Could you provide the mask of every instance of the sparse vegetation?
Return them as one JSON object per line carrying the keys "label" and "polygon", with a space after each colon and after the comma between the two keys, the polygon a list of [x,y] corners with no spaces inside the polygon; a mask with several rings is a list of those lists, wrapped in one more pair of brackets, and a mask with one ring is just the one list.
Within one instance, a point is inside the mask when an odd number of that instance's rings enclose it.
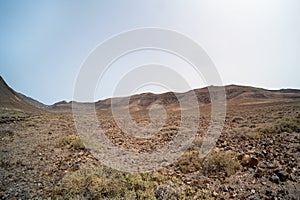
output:
{"label": "sparse vegetation", "polygon": [[206,189],[199,189],[194,187],[188,186],[186,186],[181,194],[180,198],[178,199],[185,200],[196,199],[203,200],[203,199],[207,200],[212,199],[211,194],[210,196],[210,191]]}
{"label": "sparse vegetation", "polygon": [[197,136],[196,136],[194,141],[193,142],[194,147],[199,148],[201,148],[203,141],[203,137]]}
{"label": "sparse vegetation", "polygon": [[84,167],[79,170],[75,172],[66,175],[61,181],[59,185],[55,190],[55,194],[64,198],[65,199],[155,199],[155,187],[159,185],[164,178],[159,177],[163,175],[157,175],[151,176],[147,173],[135,174],[128,174],[119,172],[108,168],[102,167]]}
{"label": "sparse vegetation", "polygon": [[118,194],[121,193],[120,188],[120,183],[114,179],[116,175],[111,174],[110,179],[105,177],[102,169],[93,168],[83,168],[77,171],[66,175],[61,181],[58,187],[56,188],[55,193],[59,195],[65,199],[99,199],[102,197],[108,198],[117,197]]}
{"label": "sparse vegetation", "polygon": [[8,129],[1,129],[0,127],[0,138],[9,137],[13,136],[14,134],[14,132]]}
{"label": "sparse vegetation", "polygon": [[126,199],[155,199],[154,188],[154,187],[158,185],[157,183],[153,181],[149,175],[150,174],[125,174],[123,178],[121,179],[123,184],[122,186],[124,191],[126,191],[124,197],[130,197]]}
{"label": "sparse vegetation", "polygon": [[175,164],[176,168],[178,168],[181,172],[186,174],[187,173],[191,173],[199,170],[200,168],[201,170],[201,163],[199,157],[199,152],[197,151],[191,151],[184,153]]}
{"label": "sparse vegetation", "polygon": [[249,137],[251,139],[261,139],[262,138],[262,134],[258,133],[251,133]]}
{"label": "sparse vegetation", "polygon": [[36,123],[32,122],[28,122],[24,123],[24,126],[27,127],[35,127],[38,125]]}
{"label": "sparse vegetation", "polygon": [[282,120],[278,120],[273,126],[269,126],[257,129],[261,132],[264,133],[279,133],[286,132],[290,133],[295,132],[299,132],[300,130],[300,126],[298,122],[288,119],[280,119]]}
{"label": "sparse vegetation", "polygon": [[232,153],[223,152],[219,152],[217,153],[213,153],[209,155],[203,163],[203,169],[205,173],[209,175],[226,176],[230,176],[236,173],[236,171],[240,170],[241,169],[241,165],[236,161]]}
{"label": "sparse vegetation", "polygon": [[81,150],[85,149],[85,147],[82,141],[79,136],[75,135],[69,135],[64,137],[60,140],[59,145],[59,146],[63,147],[64,146],[73,147],[71,148],[78,149],[83,149]]}
{"label": "sparse vegetation", "polygon": [[276,125],[275,127],[275,131],[276,129],[277,133],[280,132],[287,132],[289,133],[294,132],[298,132],[300,131],[300,127],[299,123],[295,122],[296,121],[285,119],[287,120],[279,120]]}
{"label": "sparse vegetation", "polygon": [[265,134],[275,133],[275,130],[273,126],[268,126],[264,127],[261,127],[256,130],[258,131]]}

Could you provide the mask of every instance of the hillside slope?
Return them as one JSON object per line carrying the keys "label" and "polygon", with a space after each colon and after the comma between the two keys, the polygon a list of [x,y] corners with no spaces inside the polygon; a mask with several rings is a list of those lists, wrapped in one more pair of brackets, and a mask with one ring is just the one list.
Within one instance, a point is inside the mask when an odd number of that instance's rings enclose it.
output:
{"label": "hillside slope", "polygon": [[34,111],[32,112],[40,111],[39,109],[31,105],[26,102],[20,97],[18,95],[13,89],[9,87],[1,76],[0,77],[0,108],[5,109],[10,109],[26,111]]}

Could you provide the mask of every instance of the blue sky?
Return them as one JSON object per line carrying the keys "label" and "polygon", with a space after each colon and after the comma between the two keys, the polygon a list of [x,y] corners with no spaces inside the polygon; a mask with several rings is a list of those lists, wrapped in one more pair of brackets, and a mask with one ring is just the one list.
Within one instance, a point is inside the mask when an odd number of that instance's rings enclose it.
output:
{"label": "blue sky", "polygon": [[[146,27],[156,27],[170,29],[181,33],[191,38],[203,47],[215,64],[224,84],[234,84],[249,85],[273,89],[280,88],[300,88],[299,76],[300,72],[300,0],[225,0],[204,1],[194,0],[185,1],[177,0],[154,0],[150,1],[132,0],[93,1],[65,0],[29,0],[25,1],[7,0],[0,0],[0,74],[12,88],[47,104],[51,104],[64,99],[68,101],[72,99],[74,84],[81,65],[95,47],[113,35],[132,29]],[[97,98],[109,97],[111,93],[109,86],[106,90],[98,91]],[[116,79],[107,79],[107,85]],[[205,85],[199,83],[199,88]],[[119,69],[115,66],[115,73]],[[114,77],[114,70],[110,75]]]}

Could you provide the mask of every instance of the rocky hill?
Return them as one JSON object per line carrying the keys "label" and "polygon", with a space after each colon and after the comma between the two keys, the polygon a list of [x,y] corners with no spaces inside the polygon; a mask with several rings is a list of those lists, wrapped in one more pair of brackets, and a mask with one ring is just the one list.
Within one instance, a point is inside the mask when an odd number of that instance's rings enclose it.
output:
{"label": "rocky hill", "polygon": [[31,105],[25,101],[24,100],[24,99],[20,97],[18,93],[8,86],[2,77],[0,75],[0,108],[5,109],[11,109],[28,111],[32,111],[36,112],[37,111],[41,111],[36,107]]}

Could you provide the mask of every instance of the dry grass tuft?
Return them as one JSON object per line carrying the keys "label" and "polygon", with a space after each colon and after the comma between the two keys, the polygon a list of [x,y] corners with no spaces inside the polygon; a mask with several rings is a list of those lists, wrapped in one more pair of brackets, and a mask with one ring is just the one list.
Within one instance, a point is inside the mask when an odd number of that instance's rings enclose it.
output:
{"label": "dry grass tuft", "polygon": [[258,139],[261,139],[263,137],[262,134],[258,133],[251,133],[249,136],[250,139],[256,139],[254,140]]}

